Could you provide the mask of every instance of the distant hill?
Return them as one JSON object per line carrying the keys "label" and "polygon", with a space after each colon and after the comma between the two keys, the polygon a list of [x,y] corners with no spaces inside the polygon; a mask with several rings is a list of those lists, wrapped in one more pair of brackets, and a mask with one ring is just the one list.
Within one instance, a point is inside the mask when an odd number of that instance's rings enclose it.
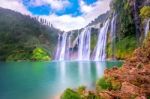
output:
{"label": "distant hill", "polygon": [[97,18],[87,25],[88,26],[96,25],[100,23],[103,23],[105,20],[106,22],[106,20],[110,15],[110,11],[107,11],[107,12],[98,16]]}
{"label": "distant hill", "polygon": [[[52,56],[52,52],[56,46],[57,40],[57,33],[61,31],[55,28],[44,25],[43,25],[36,20],[36,19],[29,16],[26,16],[14,11],[6,9],[0,8],[0,60],[6,60],[11,57],[11,58],[16,57],[18,56],[14,56],[19,53],[19,54],[21,53],[20,57],[19,55],[20,60],[30,60],[31,57],[25,55],[31,54],[35,48],[40,48],[47,52],[48,54]],[[16,60],[18,60],[17,57]],[[9,59],[12,60],[14,59]]]}

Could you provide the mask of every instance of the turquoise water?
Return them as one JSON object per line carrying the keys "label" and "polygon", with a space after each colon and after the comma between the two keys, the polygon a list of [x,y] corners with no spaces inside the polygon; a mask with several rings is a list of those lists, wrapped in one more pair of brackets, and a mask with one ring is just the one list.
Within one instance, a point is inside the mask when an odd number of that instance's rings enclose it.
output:
{"label": "turquoise water", "polygon": [[122,62],[95,62],[87,61],[81,62],[74,61],[70,62],[11,62],[3,63],[5,62],[0,62],[0,99],[54,99],[55,96],[60,95],[65,89],[69,87],[72,88],[76,88],[81,85],[85,85],[89,89],[93,89],[95,85],[95,82],[98,78],[103,76],[104,71],[106,68],[110,68],[113,66],[121,66]]}

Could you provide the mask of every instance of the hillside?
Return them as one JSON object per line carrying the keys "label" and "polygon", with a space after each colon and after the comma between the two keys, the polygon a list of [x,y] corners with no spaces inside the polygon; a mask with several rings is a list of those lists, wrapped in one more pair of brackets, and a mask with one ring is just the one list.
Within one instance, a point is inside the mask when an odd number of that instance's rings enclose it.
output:
{"label": "hillside", "polygon": [[[33,57],[33,49],[34,51],[37,47],[38,48],[44,52],[49,58],[47,59],[50,59],[51,58],[53,53],[52,52],[54,49],[57,42],[57,33],[60,32],[59,30],[52,27],[51,28],[38,22],[37,20],[29,16],[26,16],[21,14],[17,12],[12,11],[7,9],[0,8],[0,46],[0,60],[37,60],[35,59]],[[42,55],[40,56],[37,55],[37,57],[42,57]],[[41,59],[39,58],[36,59],[39,60]]]}
{"label": "hillside", "polygon": [[108,11],[105,13],[100,15],[86,26],[89,26],[96,25],[100,23],[104,23],[105,20],[109,17],[110,13],[110,11]]}

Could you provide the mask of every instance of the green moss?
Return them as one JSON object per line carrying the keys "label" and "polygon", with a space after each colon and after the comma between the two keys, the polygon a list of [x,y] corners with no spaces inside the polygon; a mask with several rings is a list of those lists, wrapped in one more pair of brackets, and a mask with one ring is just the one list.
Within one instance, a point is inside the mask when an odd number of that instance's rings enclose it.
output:
{"label": "green moss", "polygon": [[79,95],[77,92],[76,92],[68,88],[69,89],[66,89],[61,97],[61,99],[81,99],[80,93]]}

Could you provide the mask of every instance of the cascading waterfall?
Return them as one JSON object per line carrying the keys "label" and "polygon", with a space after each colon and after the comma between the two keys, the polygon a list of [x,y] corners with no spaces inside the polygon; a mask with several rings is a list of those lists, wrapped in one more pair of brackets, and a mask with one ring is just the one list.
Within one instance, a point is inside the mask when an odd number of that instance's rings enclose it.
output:
{"label": "cascading waterfall", "polygon": [[66,51],[66,56],[67,60],[71,60],[71,57],[70,57],[72,50],[70,50],[71,48],[71,44],[72,36],[72,32],[71,32],[68,37],[67,41],[67,45],[65,46],[67,46]]}
{"label": "cascading waterfall", "polygon": [[79,37],[78,50],[78,60],[90,60],[90,45],[91,33],[91,29],[87,27],[87,28],[84,29],[81,33]]}
{"label": "cascading waterfall", "polygon": [[[61,60],[59,61],[66,60],[82,60],[80,61],[85,60],[87,61],[91,59],[91,27],[86,27],[80,34],[79,32],[77,36],[74,41],[73,37],[73,33],[72,32],[68,33],[65,33],[59,34],[58,41],[57,49],[56,51],[55,60]],[[93,58],[92,59],[96,61],[105,61],[106,57],[106,52],[107,36],[108,31],[109,27],[109,25],[111,22],[111,31],[110,29],[111,35],[110,33],[112,40],[112,50],[114,55],[115,49],[116,27],[116,16],[112,16],[114,17],[112,19],[110,23],[110,21],[110,19],[106,20],[106,21],[101,28],[99,32],[98,40],[96,46],[94,50]]]}
{"label": "cascading waterfall", "polygon": [[63,33],[61,37],[60,42],[58,42],[58,47],[59,45],[57,52],[58,50],[57,54],[58,54],[56,58],[58,60],[65,60],[66,56],[66,49],[67,39],[68,33]]}
{"label": "cascading waterfall", "polygon": [[112,53],[112,59],[115,60],[115,48],[116,34],[116,21],[117,17],[118,16],[114,15],[111,21],[111,25],[110,34],[111,41]]}
{"label": "cascading waterfall", "polygon": [[106,48],[107,34],[110,21],[109,18],[105,23],[103,27],[101,28],[99,33],[98,40],[95,50],[95,54],[94,59],[96,61],[105,61],[106,57],[106,53],[105,52]]}
{"label": "cascading waterfall", "polygon": [[58,60],[59,58],[61,46],[61,34],[59,34],[58,37],[57,47],[55,56],[55,60]]}
{"label": "cascading waterfall", "polygon": [[149,31],[150,23],[150,19],[149,19],[146,24],[145,31],[145,37],[146,37]]}

